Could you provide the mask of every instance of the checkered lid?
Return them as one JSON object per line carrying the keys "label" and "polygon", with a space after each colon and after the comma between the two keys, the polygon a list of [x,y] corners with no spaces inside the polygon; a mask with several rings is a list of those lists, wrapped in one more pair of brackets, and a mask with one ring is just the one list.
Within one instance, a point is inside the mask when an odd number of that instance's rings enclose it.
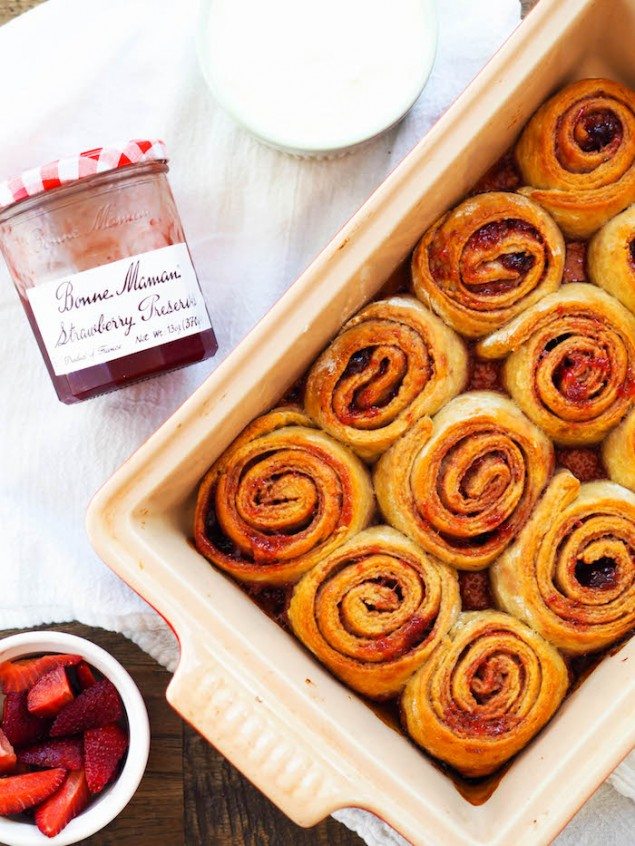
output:
{"label": "checkered lid", "polygon": [[71,156],[25,171],[21,175],[0,182],[0,210],[15,203],[92,175],[113,170],[135,164],[152,161],[168,160],[164,141],[156,140],[133,140],[105,147],[100,147]]}

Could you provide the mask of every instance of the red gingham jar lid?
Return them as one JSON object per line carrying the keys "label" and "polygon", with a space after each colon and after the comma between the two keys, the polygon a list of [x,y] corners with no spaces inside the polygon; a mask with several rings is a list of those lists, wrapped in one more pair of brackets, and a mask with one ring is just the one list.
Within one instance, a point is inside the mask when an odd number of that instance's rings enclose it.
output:
{"label": "red gingham jar lid", "polygon": [[4,209],[13,204],[89,176],[144,162],[168,160],[165,143],[159,139],[149,140],[136,139],[117,144],[93,149],[60,159],[25,171],[18,176],[0,182],[0,209]]}

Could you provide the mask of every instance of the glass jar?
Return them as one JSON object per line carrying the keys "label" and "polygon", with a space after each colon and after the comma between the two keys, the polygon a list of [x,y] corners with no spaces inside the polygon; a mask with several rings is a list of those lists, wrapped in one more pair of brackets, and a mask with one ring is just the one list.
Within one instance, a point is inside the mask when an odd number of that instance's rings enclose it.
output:
{"label": "glass jar", "polygon": [[34,170],[0,185],[0,246],[60,400],[73,403],[212,356],[217,345],[167,178],[167,157],[162,142],[136,140],[117,147],[96,149]]}

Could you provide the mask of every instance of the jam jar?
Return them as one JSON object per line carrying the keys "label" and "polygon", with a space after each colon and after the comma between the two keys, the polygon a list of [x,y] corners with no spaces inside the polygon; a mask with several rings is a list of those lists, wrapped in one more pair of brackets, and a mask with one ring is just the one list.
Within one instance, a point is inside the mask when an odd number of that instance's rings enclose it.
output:
{"label": "jam jar", "polygon": [[31,170],[0,184],[0,247],[61,402],[74,403],[181,366],[206,359],[216,352],[217,344],[188,249],[176,205],[167,178],[167,156],[163,142],[156,140],[134,140],[119,145],[95,149]]}

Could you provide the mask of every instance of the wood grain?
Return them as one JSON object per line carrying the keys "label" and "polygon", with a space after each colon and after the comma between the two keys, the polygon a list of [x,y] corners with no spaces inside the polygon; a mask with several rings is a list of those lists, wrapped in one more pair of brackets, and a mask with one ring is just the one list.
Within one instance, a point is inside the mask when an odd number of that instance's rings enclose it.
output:
{"label": "wood grain", "polygon": [[[166,703],[165,694],[170,675],[140,650],[120,635],[75,624],[47,627],[80,635],[98,643],[125,665],[139,686],[149,711],[152,733],[152,747],[146,774],[135,797],[124,811],[110,826],[84,842],[85,846],[360,846],[359,838],[331,819],[310,830],[300,829],[291,822],[201,737],[179,719]],[[0,24],[37,5],[41,0],[0,0]],[[539,0],[520,0],[524,14]]]}
{"label": "wood grain", "polygon": [[359,838],[331,818],[310,830],[301,829],[289,820],[194,731],[187,729],[184,735],[184,775],[186,787],[185,816],[185,828],[188,835],[187,845],[217,844],[221,846],[360,846]]}
{"label": "wood grain", "polygon": [[42,0],[0,0],[0,24],[5,22],[38,5]]}

